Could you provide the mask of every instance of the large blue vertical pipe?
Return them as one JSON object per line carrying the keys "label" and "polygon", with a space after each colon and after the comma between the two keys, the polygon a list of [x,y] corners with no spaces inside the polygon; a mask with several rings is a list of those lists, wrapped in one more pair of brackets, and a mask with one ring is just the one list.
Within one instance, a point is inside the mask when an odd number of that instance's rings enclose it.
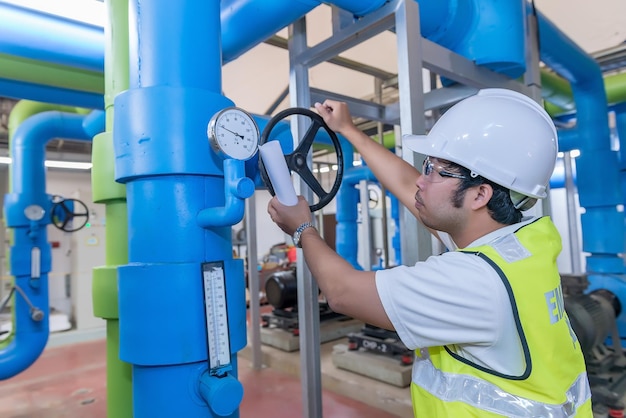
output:
{"label": "large blue vertical pipe", "polygon": [[[206,134],[207,123],[215,113],[233,103],[221,94],[220,0],[179,2],[167,0],[142,1],[136,0],[129,3],[130,89],[115,97],[114,143],[116,180],[126,184],[127,192],[129,235],[129,264],[118,268],[120,335],[120,358],[133,366],[133,414],[136,418],[237,416],[242,387],[237,380],[237,352],[246,345],[245,297],[243,263],[232,259],[231,225],[204,228],[197,220],[203,210],[225,206],[224,162],[212,152]],[[216,379],[207,375],[208,356],[201,263],[214,261],[224,262],[232,369],[225,379]]]}
{"label": "large blue vertical pipe", "polygon": [[[583,251],[590,253],[586,260],[592,286],[595,277],[605,274],[611,275],[624,273],[623,259],[618,255],[624,252],[624,214],[616,209],[623,201],[620,179],[617,153],[611,150],[607,98],[602,73],[597,63],[541,13],[537,13],[538,22],[541,60],[570,82],[577,109],[577,147],[581,153],[577,161],[577,183],[581,207],[585,207],[585,212],[581,219],[583,240]],[[602,176],[598,175],[597,167],[602,167]]]}
{"label": "large blue vertical pipe", "polygon": [[[45,147],[47,142],[56,137],[80,140],[90,140],[84,129],[85,116],[54,111],[48,111],[29,117],[16,130],[13,137],[11,175],[12,193],[6,195],[4,205],[7,226],[13,230],[13,244],[11,248],[10,265],[11,273],[14,277],[14,285],[20,290],[15,293],[14,313],[15,325],[13,337],[6,346],[0,345],[0,380],[7,379],[28,368],[39,356],[45,347],[49,333],[48,274],[51,268],[51,247],[47,239],[47,225],[51,223],[50,212],[52,204],[50,196],[46,194],[45,162]],[[36,220],[29,220],[25,214],[25,208],[35,204],[44,210],[43,218]],[[42,312],[42,317],[33,316],[34,308]],[[38,269],[33,270],[33,262],[38,265]]]}
{"label": "large blue vertical pipe", "polygon": [[[619,139],[619,175],[621,180],[623,200],[621,204],[626,205],[626,109],[626,104],[622,103],[614,107],[617,134]],[[602,289],[606,289],[612,292],[622,304],[626,303],[626,279],[624,275],[607,275],[595,276],[591,285],[591,290]],[[622,309],[617,319],[619,334],[623,339],[626,334],[626,310]],[[623,234],[620,236],[616,236],[615,239],[623,239]],[[604,229],[604,233],[609,234],[610,230]]]}

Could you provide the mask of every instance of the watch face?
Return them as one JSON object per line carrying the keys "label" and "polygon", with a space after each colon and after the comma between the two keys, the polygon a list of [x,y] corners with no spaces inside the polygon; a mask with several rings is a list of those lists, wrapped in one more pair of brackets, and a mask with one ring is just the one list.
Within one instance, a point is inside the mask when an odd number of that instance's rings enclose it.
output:
{"label": "watch face", "polygon": [[259,138],[259,130],[253,118],[247,112],[235,107],[230,107],[219,112],[212,118],[208,128],[208,135],[212,146],[217,152],[238,160],[247,160],[253,157],[257,153]]}

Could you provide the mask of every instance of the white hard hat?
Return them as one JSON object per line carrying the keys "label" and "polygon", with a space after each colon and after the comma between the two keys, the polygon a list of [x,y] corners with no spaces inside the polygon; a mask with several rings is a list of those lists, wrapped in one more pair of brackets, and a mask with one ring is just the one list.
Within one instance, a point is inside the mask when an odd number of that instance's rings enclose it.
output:
{"label": "white hard hat", "polygon": [[544,198],[547,194],[547,185],[554,169],[558,149],[556,129],[550,117],[540,105],[528,97],[520,93],[504,89],[485,89],[451,107],[435,124],[427,135],[404,135],[402,144],[414,152],[454,162],[495,183],[526,196],[534,198]]}

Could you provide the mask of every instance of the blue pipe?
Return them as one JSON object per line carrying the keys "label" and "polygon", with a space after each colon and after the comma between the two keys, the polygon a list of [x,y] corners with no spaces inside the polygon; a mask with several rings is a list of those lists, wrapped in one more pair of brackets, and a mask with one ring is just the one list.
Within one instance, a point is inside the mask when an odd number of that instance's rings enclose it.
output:
{"label": "blue pipe", "polygon": [[[617,206],[623,202],[620,180],[617,153],[611,150],[607,100],[602,73],[596,61],[586,53],[547,19],[541,13],[537,13],[541,60],[570,82],[577,111],[577,147],[582,152],[577,161],[578,179],[577,183],[580,202],[585,211],[581,218],[583,237],[583,251],[590,253],[587,259],[587,271],[592,274],[588,280],[593,281],[593,276],[604,274],[619,274],[624,272],[624,264],[619,254],[624,252],[624,214],[617,211]],[[603,168],[601,177],[596,170],[599,166]]]}
{"label": "blue pipe", "polygon": [[[626,151],[626,104],[623,103],[613,107],[615,114],[616,128],[619,140],[620,155],[619,162],[620,167],[619,174],[621,181],[623,196],[626,196],[626,159],[624,155]],[[619,275],[594,275],[594,278],[590,285],[589,291],[600,289],[605,289],[611,291],[618,299],[622,304],[626,303],[626,277],[623,274]],[[617,323],[619,334],[623,340],[626,335],[626,310],[622,309],[617,318]],[[603,229],[603,233],[609,233],[608,229]],[[626,199],[621,203],[626,205]],[[623,237],[616,237],[616,239],[623,239]]]}
{"label": "blue pipe", "polygon": [[394,250],[395,257],[394,261],[396,266],[402,265],[401,239],[400,222],[400,204],[397,198],[392,193],[387,193],[390,199],[391,207],[391,216],[395,223],[395,233],[392,239],[392,247]]}
{"label": "blue pipe", "polygon": [[359,190],[355,187],[361,180],[373,181],[377,181],[369,167],[365,166],[352,167],[352,147],[349,143],[345,143],[341,145],[344,150],[344,167],[350,167],[344,170],[343,180],[336,196],[336,240],[335,244],[337,253],[359,270],[363,269],[358,262],[358,240],[354,238],[358,236],[358,228],[357,224],[358,214]]}
{"label": "blue pipe", "polygon": [[104,109],[104,99],[102,94],[86,92],[36,84],[0,78],[0,92],[2,97],[12,98],[17,100],[26,99],[39,102],[95,109]]}
{"label": "blue pipe", "polygon": [[84,131],[89,138],[95,137],[96,135],[105,131],[106,121],[106,113],[101,110],[94,110],[85,116],[83,123],[83,127]]}
{"label": "blue pipe", "polygon": [[578,129],[574,128],[570,129],[559,129],[557,133],[558,133],[558,151],[563,152],[571,151],[577,149],[580,145],[579,134]]}
{"label": "blue pipe", "polygon": [[[493,70],[515,77],[524,72],[524,21],[520,12],[520,2],[507,2],[503,4],[497,0],[419,0],[422,36]],[[103,29],[75,22],[56,16],[0,3],[0,17],[7,16],[1,21],[10,23],[0,27],[0,53],[97,71],[104,71],[104,40]],[[221,53],[222,64],[228,63],[322,3],[316,0],[224,0],[220,11],[222,47],[212,58],[218,60]],[[336,0],[329,2],[358,16],[365,15],[385,5],[386,0]],[[190,36],[181,41],[185,48],[170,48],[171,60],[182,59],[180,55],[192,50],[202,41],[196,37]],[[32,100],[59,103],[51,93],[33,91],[34,86],[29,86],[31,90],[28,98]],[[140,71],[148,84],[153,77],[160,77],[160,68],[147,68],[143,65]],[[22,98],[17,91],[0,83],[0,96]],[[103,109],[102,101],[88,106],[83,97],[77,96],[82,101],[60,103],[84,107]],[[185,76],[186,68],[180,68],[168,75],[175,81]],[[156,43],[167,42],[168,30],[156,35]],[[77,92],[68,90],[69,99]]]}
{"label": "blue pipe", "polygon": [[[557,189],[565,187],[565,171],[563,166],[557,166],[554,171],[550,179],[549,185],[551,189]],[[572,172],[574,184],[576,184],[577,179],[576,170],[575,164],[572,169],[573,173]]]}
{"label": "blue pipe", "polygon": [[225,190],[225,205],[222,207],[213,207],[201,210],[197,219],[199,226],[204,228],[230,226],[237,224],[243,219],[245,207],[245,199],[252,196],[255,189],[253,181],[245,176],[245,171],[244,162],[232,159],[225,159],[224,164]]}
{"label": "blue pipe", "polygon": [[[199,214],[206,210],[219,211],[227,205],[225,198],[227,185],[222,160],[212,151],[206,136],[207,123],[214,114],[234,103],[221,95],[220,0],[173,2],[169,0],[139,1],[129,1],[130,88],[116,96],[113,129],[116,180],[126,184],[129,233],[129,264],[118,267],[120,334],[120,358],[132,365],[133,374],[133,416],[140,418],[160,416],[209,417],[224,416],[237,417],[241,393],[237,379],[237,353],[246,346],[246,311],[243,261],[232,258],[231,225],[203,227],[199,223]],[[230,368],[223,376],[229,382],[225,390],[216,379],[203,378],[208,372],[207,324],[204,304],[202,266],[206,262],[223,262],[227,302],[226,306],[230,341]]]}
{"label": "blue pipe", "polygon": [[[45,170],[45,145],[49,140],[58,137],[80,140],[90,140],[83,127],[85,116],[54,111],[48,111],[29,117],[15,131],[12,151],[11,179],[13,192],[6,195],[4,206],[7,226],[13,229],[14,241],[10,253],[11,273],[14,277],[14,285],[24,293],[16,292],[14,309],[15,327],[13,336],[8,345],[0,349],[0,380],[12,377],[29,367],[39,356],[45,347],[49,333],[48,274],[51,268],[51,247],[47,239],[46,226],[51,222],[49,214],[52,204],[50,196],[46,194]],[[32,205],[39,205],[45,212],[41,219],[29,220],[25,215],[26,208]],[[31,305],[43,313],[43,318],[39,320],[33,319]]]}
{"label": "blue pipe", "polygon": [[0,53],[41,61],[93,71],[103,71],[104,65],[104,33],[103,28],[52,15],[47,13],[0,2]]}

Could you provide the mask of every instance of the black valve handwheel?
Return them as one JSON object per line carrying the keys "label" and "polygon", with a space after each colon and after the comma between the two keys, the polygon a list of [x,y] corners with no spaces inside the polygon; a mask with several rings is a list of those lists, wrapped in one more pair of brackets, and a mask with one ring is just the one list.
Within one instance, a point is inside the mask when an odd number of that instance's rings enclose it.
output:
{"label": "black valve handwheel", "polygon": [[[299,175],[302,180],[306,183],[315,195],[319,198],[318,202],[310,206],[311,212],[317,211],[325,206],[332,201],[340,187],[343,174],[343,158],[341,146],[337,135],[326,124],[320,115],[308,109],[302,108],[290,108],[280,112],[269,120],[261,136],[260,142],[261,146],[271,139],[271,131],[278,123],[287,117],[293,115],[301,115],[306,116],[311,120],[311,124],[295,150],[291,153],[284,156],[289,169]],[[330,136],[337,158],[337,167],[336,177],[331,190],[327,192],[316,178],[307,163],[307,157],[312,147],[316,135],[320,129],[324,129]],[[268,189],[273,197],[275,192],[261,158],[259,158],[259,166],[261,178]]]}
{"label": "black valve handwheel", "polygon": [[[85,227],[89,219],[89,212],[85,203],[77,199],[64,199],[54,202],[51,209],[51,221],[54,226],[63,231],[68,232],[75,232]],[[73,222],[75,218],[84,218],[83,222],[76,225]],[[73,202],[73,209],[70,207],[69,202]],[[77,209],[77,204],[81,209],[79,212]]]}

